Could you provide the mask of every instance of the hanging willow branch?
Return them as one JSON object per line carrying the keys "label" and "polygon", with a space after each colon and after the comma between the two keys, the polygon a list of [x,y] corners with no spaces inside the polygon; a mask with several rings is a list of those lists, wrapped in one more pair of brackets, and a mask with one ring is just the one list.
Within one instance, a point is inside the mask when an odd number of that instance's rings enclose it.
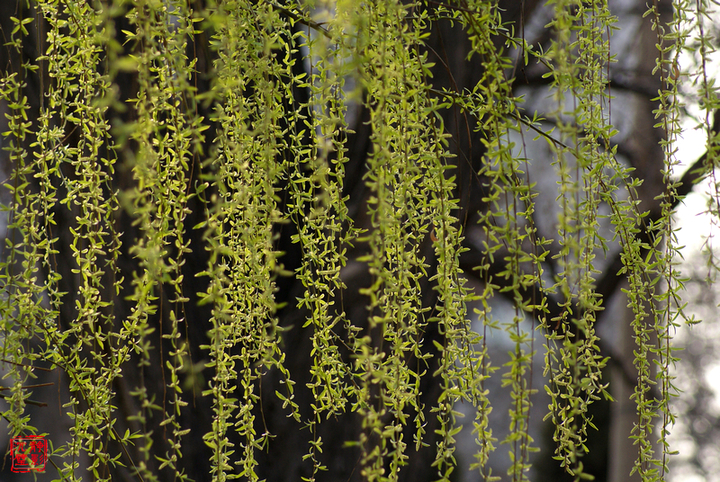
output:
{"label": "hanging willow branch", "polygon": [[[605,1],[556,0],[547,7],[552,19],[540,44],[524,39],[525,15],[542,7],[469,0],[460,2],[286,2],[158,0],[71,2],[21,0],[3,8],[0,98],[6,121],[3,136],[7,230],[0,266],[2,351],[8,381],[3,392],[11,437],[52,430],[31,408],[45,403],[29,398],[36,370],[58,370],[68,394],[61,413],[70,430],[67,443],[58,440],[51,458],[64,480],[77,480],[88,471],[96,480],[188,480],[192,479],[293,480],[455,480],[461,405],[474,407],[475,462],[461,461],[487,480],[495,480],[491,463],[498,443],[509,449],[509,478],[526,481],[539,443],[532,439],[533,371],[539,343],[522,322],[529,312],[543,331],[544,364],[555,459],[574,480],[592,477],[583,463],[592,429],[591,404],[610,395],[597,327],[608,299],[626,282],[635,347],[638,471],[645,481],[664,478],[671,413],[671,332],[680,313],[672,218],[677,203],[702,174],[694,166],[678,184],[671,179],[680,110],[673,55],[682,46],[689,7],[681,1],[670,24],[655,4],[647,12],[657,36],[659,93],[654,101],[664,157],[649,162],[664,173],[663,197],[646,214],[638,174],[620,160],[611,121],[611,32],[618,22]],[[541,113],[523,111],[513,71],[539,68],[553,108]],[[547,226],[539,226],[537,178],[556,175],[558,216]],[[490,359],[491,332],[503,330],[511,340],[510,361]],[[550,170],[538,171],[541,159],[529,159],[527,134],[547,142]],[[717,156],[717,121],[709,128],[710,143],[701,172],[712,177]],[[510,390],[511,403],[499,407],[487,385],[494,372]],[[509,431],[500,439],[488,416],[493,409],[510,413]],[[712,82],[703,78],[704,107],[718,113]],[[499,296],[512,301],[510,314],[491,313]],[[662,419],[660,448],[652,427]],[[709,42],[701,40],[700,58],[709,56]],[[605,226],[616,238],[603,239]]]}

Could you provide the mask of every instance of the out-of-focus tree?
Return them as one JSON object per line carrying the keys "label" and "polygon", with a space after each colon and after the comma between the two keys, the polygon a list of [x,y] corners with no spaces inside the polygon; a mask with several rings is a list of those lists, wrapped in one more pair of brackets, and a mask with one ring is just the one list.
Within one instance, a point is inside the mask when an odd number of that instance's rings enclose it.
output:
{"label": "out-of-focus tree", "polygon": [[[690,6],[683,2],[583,1],[334,2],[172,0],[20,1],[0,3],[0,25],[5,41],[0,58],[7,231],[0,278],[7,410],[10,435],[51,432],[53,472],[70,481],[86,475],[99,480],[458,480],[458,459],[468,464],[475,479],[527,480],[531,464],[551,462],[574,481],[597,474],[619,481],[632,470],[645,481],[665,478],[672,383],[671,335],[680,318],[672,214],[677,202],[716,160],[711,118],[716,106],[713,84],[698,73],[709,141],[707,156],[678,182],[671,178],[681,107],[677,101],[678,53],[692,44]],[[593,407],[610,400],[608,368],[614,370],[612,391],[618,400],[596,445]],[[532,426],[544,416],[553,440],[538,461]],[[508,360],[489,356],[494,331],[504,331],[510,339]],[[471,428],[475,450],[457,452],[462,423]],[[498,402],[488,388],[497,376],[510,399]],[[490,423],[492,413],[507,415],[503,432]],[[701,36],[699,57],[709,56],[709,43]],[[502,474],[495,460],[510,451]],[[544,361],[532,361],[543,344]],[[492,311],[501,298],[511,305]]]}

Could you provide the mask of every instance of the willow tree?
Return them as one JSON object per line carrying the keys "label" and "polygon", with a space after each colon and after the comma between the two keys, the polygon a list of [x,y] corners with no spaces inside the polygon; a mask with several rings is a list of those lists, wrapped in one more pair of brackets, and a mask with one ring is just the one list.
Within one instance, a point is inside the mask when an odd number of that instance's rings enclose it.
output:
{"label": "willow tree", "polygon": [[[555,426],[549,457],[575,480],[591,477],[583,466],[594,425],[589,410],[598,400],[609,399],[606,355],[596,329],[609,298],[624,285],[631,314],[627,322],[634,358],[619,371],[632,380],[634,471],[645,480],[661,480],[667,474],[673,330],[680,320],[672,212],[701,171],[691,169],[681,184],[672,175],[681,109],[677,84],[684,77],[700,82],[709,148],[702,170],[710,173],[717,159],[711,120],[716,103],[712,82],[704,75],[685,77],[677,65],[681,51],[692,48],[703,62],[713,49],[701,15],[689,16],[687,2],[663,3],[557,0],[541,7],[537,1],[314,1],[112,0],[82,1],[20,0],[0,5],[4,44],[0,61],[7,227],[0,275],[6,410],[10,436],[48,433],[53,446],[48,470],[63,480],[378,480],[456,480],[456,438],[462,424],[472,427],[477,446],[470,470],[481,480],[525,480],[538,443],[529,434],[532,393],[544,389],[551,399],[545,416]],[[618,21],[614,8],[637,19],[646,39],[641,72],[613,70],[619,54],[611,48]],[[623,88],[646,96],[638,108],[651,120],[640,143],[621,126],[624,106],[611,101]],[[508,362],[489,359],[491,331],[507,330],[515,347]],[[497,372],[512,391],[512,403],[495,407],[485,381]],[[509,435],[498,440],[489,421],[490,410],[510,411]],[[512,301],[514,313],[498,318],[489,308],[497,296]],[[510,451],[509,474],[492,473],[490,461]],[[532,86],[550,93],[542,105],[522,102]],[[528,154],[532,138],[546,146],[546,163]],[[546,372],[546,387],[529,384],[533,369]],[[533,366],[532,352],[545,344],[545,366]],[[474,419],[459,420],[457,405],[473,406]],[[535,202],[541,194],[555,201],[551,207]],[[522,330],[522,319],[532,318],[535,330]],[[473,319],[482,321],[483,331],[473,331]]]}

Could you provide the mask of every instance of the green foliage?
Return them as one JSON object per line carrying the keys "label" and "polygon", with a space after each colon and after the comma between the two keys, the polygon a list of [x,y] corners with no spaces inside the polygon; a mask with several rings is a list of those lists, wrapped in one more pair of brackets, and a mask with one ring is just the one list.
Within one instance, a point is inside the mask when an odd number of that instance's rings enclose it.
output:
{"label": "green foliage", "polygon": [[[692,48],[703,64],[712,50],[698,13],[696,44],[690,44],[689,3],[678,1],[675,21],[664,25],[655,5],[648,10],[658,35],[658,125],[664,129],[665,191],[656,221],[641,211],[634,174],[617,159],[609,110],[610,35],[616,22],[604,1],[553,0],[552,47],[538,52],[505,23],[496,2],[469,1],[457,6],[391,0],[374,2],[209,2],[203,9],[183,0],[68,2],[36,0],[31,14],[17,16],[7,46],[22,62],[3,68],[0,96],[7,108],[8,129],[2,140],[13,169],[7,184],[9,223],[1,272],[2,359],[8,363],[9,408],[3,412],[13,436],[39,431],[25,412],[34,365],[58,367],[67,375],[72,398],[63,408],[74,421],[71,440],[52,454],[65,480],[79,480],[80,454],[87,454],[94,479],[110,480],[106,467],[129,466],[141,481],[161,480],[160,470],[186,481],[180,462],[188,430],[181,417],[196,388],[212,400],[212,431],[200,435],[212,452],[212,480],[258,480],[257,454],[274,441],[262,418],[262,383],[268,372],[280,374],[275,394],[297,427],[313,434],[307,453],[313,480],[323,471],[321,426],[329,419],[351,411],[361,418],[359,437],[346,442],[361,449],[360,470],[364,481],[397,480],[412,451],[432,443],[437,481],[453,480],[460,401],[477,408],[473,428],[478,447],[473,469],[493,481],[488,463],[497,443],[488,421],[492,408],[485,380],[498,369],[512,393],[510,434],[499,442],[510,450],[512,481],[527,480],[531,453],[538,449],[528,432],[535,335],[522,330],[521,320],[534,315],[546,341],[545,370],[558,460],[576,480],[586,478],[581,461],[592,425],[588,405],[608,394],[595,324],[604,302],[595,291],[596,254],[613,241],[600,235],[603,203],[620,245],[635,338],[638,470],[645,480],[661,480],[666,473],[674,356],[670,339],[680,315],[672,217],[677,184],[671,178],[680,111],[676,77],[679,47]],[[460,217],[456,163],[442,116],[454,106],[475,119],[484,154],[479,177],[486,187],[482,201],[489,208],[478,215],[483,257],[478,267],[483,289],[471,290],[460,264],[467,227]],[[483,63],[482,79],[467,92],[434,88],[426,40],[441,21],[460,26],[472,42],[471,60]],[[512,142],[530,128],[548,141],[559,180],[556,239],[543,239],[534,223],[536,187],[524,147]],[[555,96],[554,131],[546,134],[537,118],[528,119],[512,87],[512,49],[544,64]],[[363,229],[349,210],[345,186],[350,114],[360,103],[369,111],[370,147],[362,182],[371,195],[361,210],[368,223]],[[308,373],[300,377],[288,363],[276,296],[280,279],[292,275],[305,287],[295,301],[305,315],[300,326],[312,344]],[[163,400],[142,383],[129,389],[140,410],[127,418],[139,429],[120,434],[117,383],[129,369],[144,374],[154,352],[160,352]],[[373,280],[359,291],[367,300],[367,324],[352,322],[342,299],[348,289],[341,275],[353,246],[367,247],[359,261]],[[706,171],[715,175],[718,143],[709,120],[719,101],[705,67],[697,78],[709,141]],[[206,342],[189,339],[187,310],[193,296],[211,311]],[[505,329],[514,344],[508,364],[496,367],[488,357],[489,331]],[[286,271],[276,231],[292,225],[302,261],[294,274]],[[204,249],[203,291],[189,294],[184,266]],[[22,52],[33,21],[47,27],[41,56],[28,59]],[[27,78],[46,72],[37,118],[28,117]],[[502,294],[515,301],[513,319],[500,320],[491,315],[490,300]],[[153,447],[152,417],[161,417],[170,450],[159,454]],[[433,406],[423,404],[421,382],[430,376],[443,390]],[[309,416],[296,399],[295,380],[305,378],[312,397]],[[137,82],[133,98],[121,99],[118,80],[130,76]],[[125,250],[136,266],[126,281],[120,257]],[[549,317],[548,297],[561,297],[561,315]],[[471,301],[484,327],[482,334],[472,331]],[[62,292],[64,275],[75,280],[78,292]],[[201,61],[213,63],[202,78],[198,48],[209,49]],[[561,270],[548,276],[544,262],[552,257]],[[200,223],[190,226],[191,206],[200,206]],[[493,277],[488,268],[498,261],[505,268]],[[715,189],[709,211],[720,213]],[[123,228],[118,220],[129,213],[134,222]],[[202,369],[212,374],[205,384],[196,374]],[[199,369],[193,347],[206,355]],[[428,285],[436,295],[430,306],[426,300]],[[141,458],[130,458],[129,446],[137,447]],[[432,242],[431,258],[420,248]]]}

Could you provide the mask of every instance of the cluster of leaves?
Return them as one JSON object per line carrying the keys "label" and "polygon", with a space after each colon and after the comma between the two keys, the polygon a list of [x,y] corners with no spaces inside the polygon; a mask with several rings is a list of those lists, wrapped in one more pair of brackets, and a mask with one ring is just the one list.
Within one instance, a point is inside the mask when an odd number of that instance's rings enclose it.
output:
{"label": "cluster of leaves", "polygon": [[[26,413],[28,391],[23,388],[37,364],[51,364],[67,373],[72,399],[64,408],[74,420],[71,441],[54,452],[63,479],[78,480],[81,454],[87,455],[94,478],[108,480],[106,466],[129,465],[141,480],[158,480],[151,461],[182,479],[183,442],[188,431],[179,418],[190,397],[184,380],[194,373],[184,266],[193,254],[190,237],[201,232],[207,263],[196,275],[208,281],[197,302],[212,310],[203,352],[212,375],[202,392],[213,404],[212,430],[201,436],[212,452],[213,480],[257,479],[257,453],[273,440],[259,419],[261,382],[268,370],[281,374],[276,394],[288,415],[314,435],[306,456],[313,464],[311,480],[322,470],[323,441],[315,429],[330,417],[351,411],[362,419],[359,439],[347,441],[360,448],[363,479],[396,481],[409,456],[408,425],[415,447],[435,443],[437,478],[447,481],[456,467],[457,402],[478,407],[474,427],[479,449],[474,468],[491,481],[488,461],[496,443],[487,418],[492,407],[484,382],[495,369],[487,355],[487,333],[472,332],[468,305],[475,300],[485,329],[504,327],[515,344],[503,381],[512,388],[510,435],[501,442],[510,448],[512,480],[526,480],[533,443],[528,433],[534,336],[520,329],[524,313],[536,314],[547,344],[546,369],[558,459],[575,478],[582,478],[589,404],[607,394],[594,324],[602,304],[593,288],[594,254],[607,243],[598,233],[601,203],[611,206],[611,221],[621,245],[636,338],[638,470],[646,481],[664,477],[666,445],[655,455],[654,425],[661,417],[663,443],[670,423],[670,333],[677,319],[672,214],[674,186],[669,175],[661,219],[647,227],[630,171],[616,160],[608,115],[609,40],[614,21],[604,1],[554,0],[554,42],[548,51],[539,53],[505,26],[496,3],[467,0],[454,6],[431,2],[321,2],[222,1],[196,8],[186,0],[64,2],[37,0],[28,5],[36,17],[17,14],[7,46],[23,61],[2,72],[0,97],[7,107],[8,130],[2,140],[11,162],[9,221],[1,275],[2,360],[9,362],[9,408],[3,412],[13,435],[38,432]],[[483,200],[490,208],[478,220],[483,233],[482,292],[470,292],[460,265],[464,236],[443,113],[455,105],[476,119],[485,152],[482,170],[475,174],[487,184]],[[302,326],[312,343],[308,388],[312,393],[311,417],[305,416],[295,397],[293,366],[287,366],[276,298],[278,277],[286,276],[274,229],[292,223],[303,260],[294,275],[305,287],[296,304],[308,314]],[[562,268],[552,280],[544,272],[549,251],[534,224],[534,193],[528,164],[511,139],[530,125],[549,141],[560,180],[557,264]],[[433,89],[426,40],[434,24],[442,21],[460,24],[472,42],[471,56],[483,63],[483,77],[470,92]],[[513,97],[510,56],[498,48],[497,39],[546,65],[557,97],[556,132],[547,135],[521,113],[519,100]],[[370,229],[361,229],[349,212],[344,190],[349,114],[358,102],[368,108],[371,147],[363,183],[372,194],[364,207]],[[115,383],[129,370],[143,370],[155,349],[149,338],[158,329],[166,347],[163,407],[143,383],[130,390],[140,410],[130,418],[141,428],[119,434]],[[672,168],[678,113],[672,54],[687,7],[679,8],[677,23],[663,26],[655,7],[650,7],[660,47],[658,73],[665,81],[656,117],[670,137],[665,147],[667,173]],[[368,247],[357,261],[366,265],[373,282],[361,291],[368,301],[366,325],[353,324],[342,303],[347,250],[355,244]],[[195,38],[205,37],[213,60],[208,91],[199,91]],[[45,47],[38,58],[23,57],[23,43],[32,21],[47,26]],[[28,118],[27,80],[39,71],[50,82],[43,86],[38,118]],[[500,291],[510,295],[517,309],[512,320],[494,320],[489,303]],[[147,419],[159,413],[169,431],[167,453],[156,452]],[[421,400],[421,380],[429,375],[442,386],[442,396],[429,408]],[[130,73],[138,82],[134,98],[120,101],[117,76]],[[60,263],[72,263],[77,293],[63,293]],[[548,295],[564,298],[562,316],[547,319]],[[134,238],[118,232],[120,212],[132,213]],[[119,257],[126,248],[137,265],[127,281]],[[204,210],[200,224],[187,226],[191,202]],[[501,258],[507,268],[494,279],[485,267]],[[140,446],[141,460],[111,447]],[[130,109],[125,122],[111,127],[112,114]],[[425,304],[423,282],[436,292],[435,304]],[[73,260],[57,259],[62,242],[70,247]],[[431,343],[423,336],[432,324],[442,336]],[[429,238],[433,248],[432,261],[419,249]],[[120,171],[131,173],[129,186],[115,182]],[[708,109],[714,109],[711,85],[704,83]],[[435,433],[426,434],[427,417],[437,417]],[[117,316],[119,303],[130,303],[129,316]],[[659,401],[647,394],[655,383],[661,387]],[[120,33],[114,29],[120,16],[130,27]],[[241,436],[241,448],[230,443],[229,431]],[[639,239],[641,229],[653,233],[649,244]],[[429,357],[437,357],[436,371],[428,375]],[[530,286],[539,287],[533,300],[523,296]],[[200,105],[212,107],[207,118],[198,113]]]}

